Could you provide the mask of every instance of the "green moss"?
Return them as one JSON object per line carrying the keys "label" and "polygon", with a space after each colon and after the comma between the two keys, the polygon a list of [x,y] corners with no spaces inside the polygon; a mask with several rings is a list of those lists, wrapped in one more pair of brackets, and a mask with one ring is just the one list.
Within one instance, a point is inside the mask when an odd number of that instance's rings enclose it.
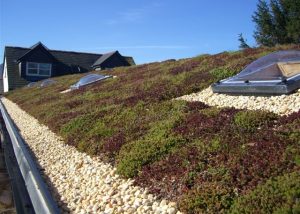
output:
{"label": "green moss", "polygon": [[145,138],[141,140],[136,141],[124,146],[121,150],[119,155],[117,159],[118,163],[117,169],[119,173],[128,177],[132,177],[137,174],[143,165],[150,163],[158,159],[161,155],[166,154],[177,144],[183,141],[177,137],[176,137],[171,134],[171,130],[177,118],[173,116],[173,117],[154,124],[151,124],[151,128]]}
{"label": "green moss", "polygon": [[246,110],[248,111],[241,111],[237,113],[234,117],[234,123],[237,129],[241,131],[252,132],[253,132],[265,125],[276,119],[278,117],[274,114],[269,112],[259,111],[252,111]]}
{"label": "green moss", "polygon": [[231,209],[230,213],[299,213],[300,209],[300,172],[295,172],[288,174],[268,180],[265,184],[259,186],[249,193],[236,199]]}
{"label": "green moss", "polygon": [[[180,167],[176,170],[164,171],[164,167],[153,168],[154,172],[160,175],[158,182],[163,194],[168,194],[170,189],[174,188],[174,183],[184,188],[185,194],[182,206],[184,211],[191,213],[207,212],[212,213],[225,212],[231,205],[236,196],[233,190],[234,185],[243,190],[252,189],[258,184],[254,181],[263,182],[274,175],[292,171],[299,165],[299,147],[297,143],[300,139],[299,128],[299,115],[294,115],[293,123],[289,120],[282,125],[276,121],[277,117],[266,112],[241,110],[238,114],[233,110],[220,109],[213,107],[191,109],[185,101],[171,100],[173,98],[202,90],[215,81],[226,78],[233,75],[258,57],[279,49],[297,49],[296,46],[283,46],[271,49],[261,48],[214,55],[207,55],[189,59],[112,69],[109,73],[118,77],[64,94],[58,93],[66,89],[87,74],[78,74],[56,77],[58,83],[46,88],[24,88],[15,90],[7,94],[8,98],[15,102],[23,109],[63,137],[67,143],[86,153],[107,158],[115,163],[119,173],[128,177],[140,176],[146,170],[158,165],[165,160],[169,163],[169,154],[179,154],[173,159],[175,167],[178,161]],[[260,175],[260,166],[264,167],[263,178],[249,182],[249,177]],[[257,161],[258,154],[270,161],[270,166],[265,165],[263,161]],[[276,143],[282,156],[276,158],[273,147]],[[151,177],[141,184],[147,186],[149,181],[155,179]],[[179,191],[175,191],[175,197],[182,198]],[[254,158],[250,155],[246,161],[241,158],[253,153]],[[262,140],[267,142],[260,144],[253,142]],[[156,183],[150,188],[157,189]],[[175,182],[167,182],[163,179],[171,180]],[[280,209],[283,213],[286,208]]]}
{"label": "green moss", "polygon": [[200,110],[201,113],[209,117],[216,117],[218,114],[219,116],[219,114],[221,110],[221,108],[213,107],[209,107],[211,108],[207,108]]}
{"label": "green moss", "polygon": [[179,208],[180,210],[189,214],[200,213],[225,213],[227,209],[231,206],[235,197],[236,197],[234,191],[230,188],[211,182],[213,183],[203,183],[201,187],[202,188],[194,189],[183,196],[179,203]]}
{"label": "green moss", "polygon": [[90,129],[91,124],[93,123],[94,119],[91,115],[84,115],[77,118],[75,118],[63,126],[61,130],[61,134],[64,136],[66,136],[70,134],[76,133],[77,134],[84,132],[88,132]]}
{"label": "green moss", "polygon": [[149,124],[150,129],[143,139],[139,140],[123,146],[117,158],[118,163],[117,168],[118,172],[123,175],[127,177],[132,177],[136,175],[143,165],[148,164],[154,161],[159,159],[163,155],[168,154],[175,146],[184,142],[181,138],[172,134],[172,129],[175,123],[180,120],[181,114],[180,112],[183,111],[184,107],[183,102],[177,102],[171,105],[168,101],[160,110],[165,113],[157,116],[163,119],[158,122],[153,123]]}
{"label": "green moss", "polygon": [[214,69],[209,72],[213,77],[215,81],[216,81],[220,80],[225,79],[234,75],[236,72],[232,70],[230,70],[226,68],[216,68]]}

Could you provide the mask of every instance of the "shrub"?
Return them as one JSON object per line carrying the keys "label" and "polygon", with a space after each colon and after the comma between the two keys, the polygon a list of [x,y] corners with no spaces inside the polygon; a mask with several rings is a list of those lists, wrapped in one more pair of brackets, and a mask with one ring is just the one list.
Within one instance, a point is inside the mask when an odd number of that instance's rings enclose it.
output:
{"label": "shrub", "polygon": [[221,109],[216,107],[209,107],[211,108],[207,108],[200,111],[200,112],[208,117],[214,117],[218,116],[221,111]]}
{"label": "shrub", "polygon": [[269,180],[265,184],[257,186],[255,189],[247,194],[236,199],[231,209],[231,213],[300,213],[300,175],[299,171],[280,176]]}
{"label": "shrub", "polygon": [[136,175],[141,169],[145,165],[151,163],[156,160],[163,155],[169,153],[172,148],[176,145],[183,142],[182,140],[171,136],[168,137],[164,136],[159,139],[155,139],[151,140],[151,139],[140,140],[123,146],[117,159],[118,160],[117,171],[121,174],[127,177],[132,177]]}
{"label": "shrub", "polygon": [[214,69],[209,72],[213,77],[215,80],[216,81],[220,80],[225,79],[234,75],[237,72],[228,69],[226,68],[216,68]]}
{"label": "shrub", "polygon": [[239,131],[253,132],[265,125],[269,124],[277,118],[277,116],[273,113],[266,112],[262,111],[252,111],[246,110],[248,111],[241,111],[237,113],[234,117],[234,123],[236,127]]}
{"label": "shrub", "polygon": [[232,188],[220,185],[216,182],[204,183],[196,189],[192,190],[185,195],[183,197],[179,202],[179,209],[184,212],[192,214],[197,213],[225,213],[229,209],[232,204],[234,199],[236,196]]}

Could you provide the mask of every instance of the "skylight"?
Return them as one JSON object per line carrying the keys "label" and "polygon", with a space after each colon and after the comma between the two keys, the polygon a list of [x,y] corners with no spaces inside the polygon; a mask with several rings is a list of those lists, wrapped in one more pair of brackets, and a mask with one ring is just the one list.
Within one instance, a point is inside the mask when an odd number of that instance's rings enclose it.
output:
{"label": "skylight", "polygon": [[31,82],[27,84],[27,87],[32,87],[36,86],[36,82]]}
{"label": "skylight", "polygon": [[45,87],[53,84],[57,82],[56,81],[51,79],[45,79],[47,80],[43,80],[40,85],[40,87]]}
{"label": "skylight", "polygon": [[88,75],[87,75],[81,78],[76,84],[70,86],[72,87],[70,87],[73,91],[73,89],[77,89],[86,85],[87,85],[106,79],[111,77],[113,76],[107,75],[94,74],[90,74]]}
{"label": "skylight", "polygon": [[287,94],[299,88],[300,88],[300,51],[280,51],[272,53],[266,56],[262,57],[248,65],[247,67],[238,74],[230,78],[221,81],[212,85],[212,88],[215,93],[222,93],[245,94]]}

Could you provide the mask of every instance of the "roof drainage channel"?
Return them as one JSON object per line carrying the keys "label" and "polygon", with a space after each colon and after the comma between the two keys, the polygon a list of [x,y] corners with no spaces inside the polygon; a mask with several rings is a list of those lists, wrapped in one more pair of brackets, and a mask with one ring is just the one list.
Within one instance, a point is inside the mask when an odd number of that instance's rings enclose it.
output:
{"label": "roof drainage channel", "polygon": [[[14,153],[13,147],[8,133],[3,119],[2,115],[0,115],[0,130],[1,140],[0,153],[2,160],[0,160],[0,167],[2,167],[0,173],[6,170],[8,177],[5,184],[0,177],[0,184],[2,188],[4,183],[11,191],[11,199],[13,203],[8,207],[6,202],[4,209],[0,205],[0,213],[16,213],[33,214],[35,213],[33,207],[32,203],[27,190],[23,177],[17,163],[16,157]],[[0,189],[0,193],[4,193],[4,192],[7,187],[3,189]],[[0,175],[3,179],[3,175]],[[8,199],[4,199],[5,202]]]}
{"label": "roof drainage channel", "polygon": [[12,144],[13,149],[17,162],[25,183],[30,198],[35,212],[38,213],[49,214],[53,214],[60,213],[59,209],[56,203],[53,199],[44,181],[41,176],[36,164],[29,153],[23,140],[19,134],[14,126],[12,121],[9,116],[2,102],[0,100],[0,107],[1,113],[5,123],[6,128]]}

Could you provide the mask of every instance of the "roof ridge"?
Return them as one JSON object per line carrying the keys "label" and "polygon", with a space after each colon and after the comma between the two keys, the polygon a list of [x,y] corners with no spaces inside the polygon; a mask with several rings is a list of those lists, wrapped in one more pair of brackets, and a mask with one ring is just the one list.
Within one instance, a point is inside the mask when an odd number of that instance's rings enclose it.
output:
{"label": "roof ridge", "polygon": [[[98,53],[92,53],[86,52],[70,51],[62,50],[48,49],[48,51],[61,52],[75,53],[80,54],[86,54],[97,55],[101,55],[101,56],[104,54]],[[14,48],[28,50],[33,50],[30,48],[23,47],[17,46],[5,46],[5,48]]]}
{"label": "roof ridge", "polygon": [[[52,49],[48,49],[48,51],[61,52],[73,53],[78,54],[84,54],[97,55],[101,55],[100,58],[102,55],[111,54],[119,51],[117,50],[105,53],[96,53],[86,52],[74,51],[60,50]],[[31,50],[31,48],[27,48],[18,46],[5,46],[6,49],[6,47],[11,48],[15,48],[22,49]]]}
{"label": "roof ridge", "polygon": [[104,55],[100,53],[95,53],[85,52],[71,51],[59,50],[49,49],[49,51],[60,52],[77,53],[75,54],[84,54],[99,55]]}
{"label": "roof ridge", "polygon": [[5,46],[5,48],[13,48],[24,49],[28,49],[29,51],[30,48],[21,47],[17,46]]}

